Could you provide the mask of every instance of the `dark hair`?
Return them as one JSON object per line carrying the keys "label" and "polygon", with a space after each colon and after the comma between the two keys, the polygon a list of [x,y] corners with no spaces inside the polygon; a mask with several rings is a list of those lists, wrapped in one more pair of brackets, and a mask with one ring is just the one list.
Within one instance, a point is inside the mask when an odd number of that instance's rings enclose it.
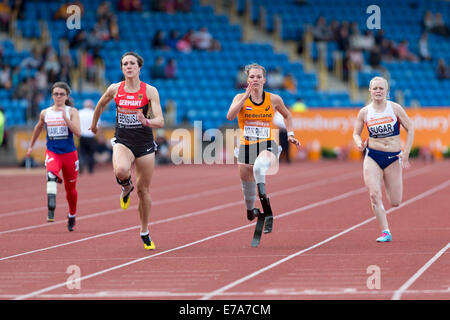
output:
{"label": "dark hair", "polygon": [[140,67],[142,67],[144,63],[144,59],[139,55],[137,53],[133,52],[130,51],[123,54],[120,61],[120,65],[122,68],[122,61],[124,57],[129,55],[134,56],[137,60],[139,68]]}
{"label": "dark hair", "polygon": [[68,84],[64,82],[58,82],[54,83],[51,89],[51,93],[53,93],[53,90],[56,88],[60,88],[65,90],[68,96],[65,102],[65,104],[69,106],[74,107],[74,105],[70,98],[69,100],[69,95],[71,94],[71,90]]}

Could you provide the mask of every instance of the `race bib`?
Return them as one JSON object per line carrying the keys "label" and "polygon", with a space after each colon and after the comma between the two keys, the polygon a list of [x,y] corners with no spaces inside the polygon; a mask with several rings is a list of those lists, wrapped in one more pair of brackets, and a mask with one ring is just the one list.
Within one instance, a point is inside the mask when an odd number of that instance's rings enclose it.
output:
{"label": "race bib", "polygon": [[66,126],[49,126],[47,127],[48,135],[51,138],[58,138],[67,137],[69,133],[68,131],[68,127]]}
{"label": "race bib", "polygon": [[261,139],[266,139],[270,138],[270,128],[268,127],[247,126],[246,126],[244,126],[244,136],[247,137]]}
{"label": "race bib", "polygon": [[129,126],[141,125],[141,122],[138,120],[137,115],[136,113],[120,113],[119,111],[118,116],[118,122],[120,125]]}

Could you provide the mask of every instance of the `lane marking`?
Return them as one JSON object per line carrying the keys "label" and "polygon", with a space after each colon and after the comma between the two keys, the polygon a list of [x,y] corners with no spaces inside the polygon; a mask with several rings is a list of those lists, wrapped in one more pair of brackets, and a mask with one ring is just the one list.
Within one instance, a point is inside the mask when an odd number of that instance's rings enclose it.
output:
{"label": "lane marking", "polygon": [[393,293],[392,300],[400,300],[402,295],[406,292],[406,291],[424,272],[441,256],[445,253],[450,246],[450,241],[445,247],[440,250],[423,266],[409,279],[397,290]]}
{"label": "lane marking", "polygon": [[[334,235],[305,249],[299,251],[275,262],[250,274],[209,293],[201,298],[200,300],[206,300],[210,299],[220,293],[232,288],[257,276],[264,272],[274,268],[275,267],[300,255],[311,250],[329,242],[347,233],[376,219],[376,217],[374,216],[341,232]],[[409,204],[422,199],[436,192],[446,188],[450,185],[450,180],[449,180],[412,198],[404,202],[397,207],[393,207],[386,211],[386,214],[393,212]]]}
{"label": "lane marking", "polygon": [[[376,217],[372,217],[316,244],[306,249],[297,252],[249,275],[211,292],[201,298],[201,300],[206,300],[256,276],[270,269],[303,253],[311,250],[334,239],[374,220]],[[223,236],[252,226],[254,224],[248,224],[220,233],[192,242],[167,250],[148,256],[137,259],[109,268],[78,278],[80,282],[118,269],[143,261],[168,253],[176,251]],[[450,184],[450,180],[447,181],[406,201],[399,206],[387,210],[387,214],[399,209],[407,205],[430,195],[449,186]],[[18,296],[13,300],[23,300],[66,286],[66,282],[64,282],[26,294]],[[292,210],[281,215],[277,218],[283,217],[306,210],[305,206],[296,210]],[[343,194],[320,202],[323,204],[335,201],[342,198]],[[361,188],[353,191],[355,193],[359,193]],[[350,196],[351,192],[345,193]]]}

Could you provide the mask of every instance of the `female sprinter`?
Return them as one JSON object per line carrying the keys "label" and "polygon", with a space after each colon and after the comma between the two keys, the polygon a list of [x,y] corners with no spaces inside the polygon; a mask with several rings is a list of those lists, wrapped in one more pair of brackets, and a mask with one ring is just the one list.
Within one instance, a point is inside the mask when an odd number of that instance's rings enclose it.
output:
{"label": "female sprinter", "polygon": [[[379,242],[391,242],[392,238],[382,200],[382,184],[384,183],[387,198],[390,204],[395,207],[400,205],[403,191],[402,174],[402,168],[410,168],[409,155],[414,137],[414,129],[413,124],[404,110],[399,104],[386,100],[389,88],[387,80],[381,77],[374,77],[370,82],[369,88],[371,103],[360,110],[355,122],[353,138],[360,151],[366,150],[363,166],[364,183],[368,188],[372,210],[381,228],[381,236],[375,240]],[[401,151],[400,124],[407,130],[407,139],[403,151]],[[369,137],[366,141],[362,141],[361,134],[364,124],[368,127]]]}
{"label": "female sprinter", "polygon": [[292,128],[292,117],[280,96],[264,91],[264,85],[266,81],[266,73],[265,68],[257,64],[251,64],[244,67],[247,75],[247,87],[245,92],[237,94],[234,98],[227,114],[227,119],[231,121],[237,116],[240,130],[240,143],[238,157],[238,164],[243,193],[247,211],[247,218],[251,221],[261,213],[259,209],[255,208],[256,188],[265,214],[270,216],[271,221],[266,220],[265,233],[271,232],[272,224],[272,218],[270,204],[265,191],[265,177],[269,169],[278,164],[278,144],[273,140],[272,131],[272,124],[273,116],[276,110],[283,116],[288,133],[288,141],[299,147],[300,143],[295,137]]}
{"label": "female sprinter", "polygon": [[[47,222],[54,222],[54,213],[56,205],[57,183],[64,181],[66,196],[69,205],[68,222],[67,226],[69,231],[73,231],[75,225],[75,221],[77,206],[77,194],[76,185],[79,165],[77,153],[73,138],[73,134],[79,137],[81,133],[79,115],[77,110],[68,98],[70,94],[70,88],[65,82],[57,82],[52,86],[51,93],[54,101],[53,105],[41,111],[38,123],[34,128],[29,146],[26,155],[30,156],[36,141],[45,125],[47,129],[47,148],[45,156],[45,163],[47,174],[47,183],[48,211]],[[62,170],[63,179],[60,178],[59,173]]]}
{"label": "female sprinter", "polygon": [[[156,249],[149,233],[148,225],[151,206],[151,198],[149,193],[150,185],[155,163],[155,152],[156,146],[154,142],[152,128],[160,128],[164,126],[164,121],[158,92],[155,87],[140,81],[139,74],[144,61],[137,53],[127,52],[121,57],[121,67],[125,80],[121,82],[110,85],[97,104],[90,129],[94,133],[98,132],[97,124],[102,112],[113,98],[116,105],[116,115],[115,136],[113,140],[113,168],[116,179],[122,188],[120,203],[122,209],[127,209],[130,203],[130,194],[134,188],[131,179],[131,166],[135,163],[137,193],[139,200],[138,208],[141,224],[140,235],[146,250]],[[150,120],[150,111],[154,115]]]}

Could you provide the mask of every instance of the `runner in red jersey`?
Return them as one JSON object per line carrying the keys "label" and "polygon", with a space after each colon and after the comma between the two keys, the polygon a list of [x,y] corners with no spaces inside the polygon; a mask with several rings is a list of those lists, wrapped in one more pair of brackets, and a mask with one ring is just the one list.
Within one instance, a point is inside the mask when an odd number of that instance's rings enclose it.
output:
{"label": "runner in red jersey", "polygon": [[[69,205],[68,222],[67,226],[69,231],[73,231],[77,208],[77,194],[76,185],[79,165],[77,153],[73,138],[74,134],[79,137],[81,133],[79,117],[77,109],[73,107],[72,103],[68,98],[70,94],[70,88],[65,82],[56,82],[52,88],[52,96],[55,104],[41,111],[39,120],[34,128],[27,153],[28,158],[31,154],[35,143],[44,126],[47,128],[47,147],[45,160],[45,164],[47,171],[47,181],[48,211],[47,222],[53,222],[56,203],[57,183],[64,183],[66,193],[66,197]],[[62,180],[59,174],[62,169]]]}
{"label": "runner in red jersey", "polygon": [[[121,66],[125,81],[110,85],[97,104],[90,129],[97,134],[97,123],[105,107],[114,99],[116,106],[116,123],[115,136],[112,140],[113,148],[113,167],[117,182],[122,186],[122,192],[120,198],[121,209],[128,209],[130,202],[130,195],[134,188],[131,179],[131,168],[134,162],[136,170],[136,184],[139,201],[138,209],[141,223],[140,235],[146,250],[155,249],[155,246],[149,235],[148,223],[151,206],[150,185],[155,163],[155,145],[153,139],[152,128],[160,128],[164,126],[164,120],[158,92],[155,87],[140,81],[139,74],[144,61],[137,53],[127,52],[121,57]],[[151,110],[153,117],[149,118]]]}

